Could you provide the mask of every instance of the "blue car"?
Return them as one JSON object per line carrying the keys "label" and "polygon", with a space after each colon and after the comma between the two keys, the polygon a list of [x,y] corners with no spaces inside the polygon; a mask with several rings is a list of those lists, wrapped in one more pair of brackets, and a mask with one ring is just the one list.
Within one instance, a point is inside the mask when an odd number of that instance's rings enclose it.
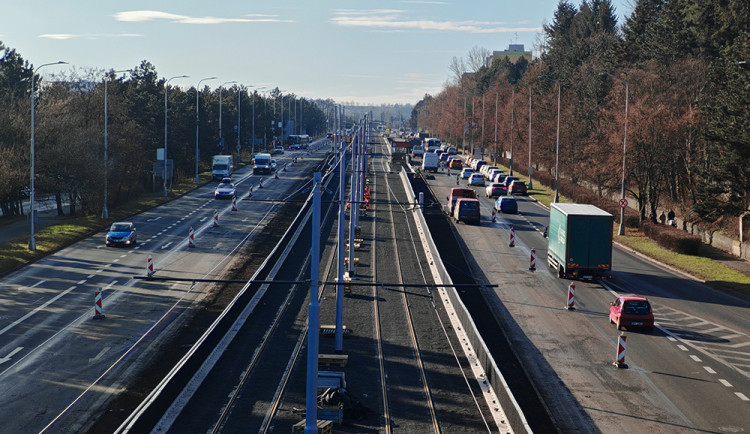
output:
{"label": "blue car", "polygon": [[505,213],[517,214],[518,210],[518,206],[515,198],[506,196],[500,196],[496,201],[494,205],[495,210],[500,212]]}
{"label": "blue car", "polygon": [[137,238],[136,229],[132,222],[114,222],[111,226],[106,236],[106,246],[132,246],[136,244]]}

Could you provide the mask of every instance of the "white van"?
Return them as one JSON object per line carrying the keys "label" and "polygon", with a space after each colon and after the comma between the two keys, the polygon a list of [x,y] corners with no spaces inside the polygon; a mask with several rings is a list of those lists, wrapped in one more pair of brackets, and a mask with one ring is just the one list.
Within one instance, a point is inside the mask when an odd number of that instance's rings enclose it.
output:
{"label": "white van", "polygon": [[439,165],[439,155],[434,152],[428,152],[423,155],[422,168],[423,171],[430,171],[437,172]]}

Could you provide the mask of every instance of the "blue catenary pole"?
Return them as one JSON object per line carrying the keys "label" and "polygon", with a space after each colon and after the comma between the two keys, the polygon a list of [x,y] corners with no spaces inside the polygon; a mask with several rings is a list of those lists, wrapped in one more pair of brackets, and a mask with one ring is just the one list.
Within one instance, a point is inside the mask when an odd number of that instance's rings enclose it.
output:
{"label": "blue catenary pole", "polygon": [[321,205],[320,188],[321,176],[320,172],[314,172],[313,197],[312,232],[311,279],[308,326],[308,350],[307,371],[306,414],[305,434],[317,433],[317,390],[319,339],[319,314],[320,308],[318,300],[319,270],[320,235],[320,212]]}
{"label": "blue catenary pole", "polygon": [[343,285],[344,263],[344,258],[345,252],[344,248],[345,226],[345,193],[346,181],[345,170],[346,166],[345,153],[346,149],[345,142],[341,140],[340,149],[340,160],[339,164],[340,178],[339,198],[340,200],[339,208],[338,231],[338,282],[336,297],[336,319],[335,342],[335,352],[341,352],[343,348],[343,313],[344,291]]}

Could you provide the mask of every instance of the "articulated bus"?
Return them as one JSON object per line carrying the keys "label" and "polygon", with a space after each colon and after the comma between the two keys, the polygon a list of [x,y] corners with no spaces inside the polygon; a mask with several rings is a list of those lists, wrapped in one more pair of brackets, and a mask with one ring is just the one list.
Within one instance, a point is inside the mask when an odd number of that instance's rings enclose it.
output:
{"label": "articulated bus", "polygon": [[310,137],[306,133],[301,135],[289,135],[288,138],[289,150],[299,149],[307,149],[309,144],[311,141]]}

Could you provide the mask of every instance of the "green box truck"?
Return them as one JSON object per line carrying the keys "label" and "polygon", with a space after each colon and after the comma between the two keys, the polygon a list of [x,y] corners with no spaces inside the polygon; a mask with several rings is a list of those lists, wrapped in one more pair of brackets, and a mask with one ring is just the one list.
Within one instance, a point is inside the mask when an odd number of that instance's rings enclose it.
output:
{"label": "green box truck", "polygon": [[613,216],[595,206],[586,204],[552,203],[550,210],[550,220],[548,230],[548,265],[557,271],[558,277],[588,279],[605,279],[611,277],[612,244]]}

